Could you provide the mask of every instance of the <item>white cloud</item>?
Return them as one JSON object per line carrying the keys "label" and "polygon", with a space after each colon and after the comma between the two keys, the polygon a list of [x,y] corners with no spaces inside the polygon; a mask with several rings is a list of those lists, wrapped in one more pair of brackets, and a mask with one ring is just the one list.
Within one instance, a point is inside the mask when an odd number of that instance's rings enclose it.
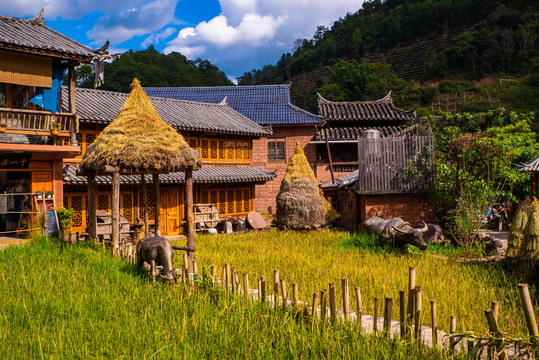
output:
{"label": "white cloud", "polygon": [[146,35],[162,28],[174,20],[174,10],[178,0],[151,0],[139,5],[131,3],[117,12],[108,14],[101,17],[94,23],[94,28],[87,33],[89,38],[93,40],[95,44],[102,43],[108,39],[113,43],[121,43],[136,36]]}
{"label": "white cloud", "polygon": [[274,63],[283,52],[290,52],[294,42],[297,38],[311,39],[318,25],[331,26],[333,22],[351,12],[356,12],[361,6],[364,0],[219,0],[222,12],[217,16],[209,20],[201,22],[195,26],[182,29],[174,39],[168,42],[164,52],[168,53],[174,51],[180,52],[189,58],[199,57],[208,58],[228,73],[239,75],[253,67],[259,67],[263,64]]}
{"label": "white cloud", "polygon": [[154,44],[159,44],[161,41],[166,39],[176,32],[176,29],[172,27],[169,27],[162,31],[163,32],[158,32],[153,34],[149,36],[141,43],[141,47],[146,49],[149,45]]}

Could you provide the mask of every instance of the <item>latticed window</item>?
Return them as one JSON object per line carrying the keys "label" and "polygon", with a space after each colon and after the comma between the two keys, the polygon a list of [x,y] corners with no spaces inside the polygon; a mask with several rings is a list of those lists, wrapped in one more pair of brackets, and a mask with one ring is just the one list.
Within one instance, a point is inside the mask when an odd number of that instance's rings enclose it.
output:
{"label": "latticed window", "polygon": [[226,191],[222,190],[220,191],[219,192],[219,198],[218,209],[220,214],[222,214],[226,213]]}
{"label": "latticed window", "polygon": [[133,222],[133,198],[131,193],[124,193],[122,197],[122,203],[123,215],[129,222]]}
{"label": "latticed window", "polygon": [[0,83],[0,107],[3,108],[7,107],[7,84],[4,83]]}
{"label": "latticed window", "polygon": [[196,150],[197,148],[197,140],[195,139],[189,139],[189,146],[192,148]]}
{"label": "latticed window", "polygon": [[218,158],[217,149],[217,141],[210,141],[210,155],[211,159],[216,159]]}
{"label": "latticed window", "polygon": [[226,193],[228,194],[227,201],[227,205],[228,213],[234,213],[234,191],[230,190]]}
{"label": "latticed window", "polygon": [[227,141],[227,158],[230,159],[234,159],[234,141]]}
{"label": "latticed window", "polygon": [[268,161],[281,161],[285,160],[286,157],[285,152],[285,141],[283,140],[268,140]]}
{"label": "latticed window", "polygon": [[208,204],[209,200],[208,196],[208,192],[202,192],[201,195],[201,203],[204,204]]}
{"label": "latticed window", "polygon": [[74,211],[73,220],[73,227],[77,228],[82,227],[84,218],[83,215],[83,197],[81,196],[72,196],[71,200],[71,206]]}
{"label": "latticed window", "polygon": [[250,143],[247,141],[243,142],[244,159],[250,159]]}
{"label": "latticed window", "polygon": [[226,142],[224,141],[219,141],[219,159],[225,159],[226,157]]}
{"label": "latticed window", "polygon": [[108,212],[109,210],[109,197],[110,196],[102,194],[104,195],[98,195],[98,210],[103,210]]}
{"label": "latticed window", "polygon": [[236,212],[238,213],[242,212],[242,191],[240,190],[236,190]]}
{"label": "latticed window", "polygon": [[242,142],[238,141],[236,143],[236,159],[242,159],[243,157],[243,153]]}
{"label": "latticed window", "polygon": [[245,212],[249,212],[251,209],[250,190],[244,190],[243,193],[243,211]]}
{"label": "latticed window", "polygon": [[201,143],[201,157],[207,159],[209,156],[209,141],[207,140],[202,140]]}

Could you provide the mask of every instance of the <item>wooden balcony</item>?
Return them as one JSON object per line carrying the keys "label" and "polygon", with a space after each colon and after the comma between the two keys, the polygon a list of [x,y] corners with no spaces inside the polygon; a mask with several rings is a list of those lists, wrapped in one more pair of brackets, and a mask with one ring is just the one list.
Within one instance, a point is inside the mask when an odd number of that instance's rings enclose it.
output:
{"label": "wooden balcony", "polygon": [[45,111],[18,109],[0,108],[0,123],[7,124],[6,134],[36,135],[45,136],[51,136],[51,124],[59,124],[59,130],[57,135],[53,135],[58,139],[61,144],[61,138],[71,138],[70,145],[77,145],[73,144],[76,125],[76,114],[68,113],[53,113]]}

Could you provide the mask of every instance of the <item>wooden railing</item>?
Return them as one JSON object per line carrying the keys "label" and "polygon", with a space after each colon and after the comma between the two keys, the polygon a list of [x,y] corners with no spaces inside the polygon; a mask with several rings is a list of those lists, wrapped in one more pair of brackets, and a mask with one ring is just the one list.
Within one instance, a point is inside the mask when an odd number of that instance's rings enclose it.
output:
{"label": "wooden railing", "polygon": [[427,190],[433,182],[434,150],[434,140],[428,136],[416,136],[407,135],[398,137],[378,138],[359,138],[358,143],[358,151],[359,165],[357,190],[361,193],[367,194],[382,193],[395,193],[418,192]]}
{"label": "wooden railing", "polygon": [[6,133],[29,135],[50,135],[51,124],[59,124],[59,131],[58,136],[69,137],[74,131],[76,115],[69,113],[53,113],[45,111],[18,109],[12,109],[0,108],[0,123],[8,124]]}

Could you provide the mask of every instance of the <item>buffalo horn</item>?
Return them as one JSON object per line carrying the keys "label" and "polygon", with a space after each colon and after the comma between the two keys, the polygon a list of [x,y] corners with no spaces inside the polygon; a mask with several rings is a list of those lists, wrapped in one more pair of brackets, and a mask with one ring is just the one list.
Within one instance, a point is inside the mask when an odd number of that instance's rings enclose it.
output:
{"label": "buffalo horn", "polygon": [[393,225],[393,229],[400,233],[404,234],[408,234],[408,232],[394,226]]}
{"label": "buffalo horn", "polygon": [[426,223],[422,221],[423,227],[418,229],[420,230],[418,231],[420,231],[424,233],[427,231],[428,231],[428,227]]}

